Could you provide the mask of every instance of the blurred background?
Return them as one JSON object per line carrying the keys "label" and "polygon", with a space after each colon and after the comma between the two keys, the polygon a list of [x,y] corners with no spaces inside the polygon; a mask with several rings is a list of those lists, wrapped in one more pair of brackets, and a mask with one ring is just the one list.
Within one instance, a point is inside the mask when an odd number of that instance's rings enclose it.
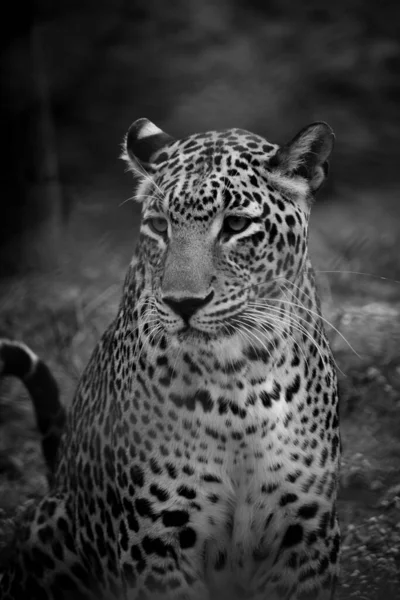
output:
{"label": "blurred background", "polygon": [[[104,204],[109,214],[130,195],[131,183],[117,158],[124,133],[132,121],[145,115],[176,137],[202,130],[235,126],[252,130],[275,142],[285,142],[303,126],[315,120],[326,120],[336,132],[337,142],[332,168],[334,176],[325,192],[336,190],[338,200],[349,188],[358,195],[373,188],[385,189],[398,184],[400,109],[400,5],[396,0],[323,2],[311,0],[295,3],[289,0],[112,0],[64,0],[54,3],[49,0],[21,0],[18,10],[1,21],[1,105],[4,152],[2,174],[3,203],[0,227],[0,273],[50,258],[48,245],[60,243],[58,227],[62,228],[83,201],[87,209]],[[34,229],[38,232],[39,248],[34,243]]]}
{"label": "blurred background", "polygon": [[[127,0],[20,0],[0,23],[0,106],[2,129],[0,248],[0,334],[25,340],[47,360],[57,376],[65,402],[70,403],[78,379],[98,338],[116,313],[122,281],[136,242],[141,207],[131,201],[134,183],[119,158],[121,141],[131,122],[145,116],[175,137],[215,128],[240,127],[265,136],[270,142],[285,143],[306,125],[316,120],[328,121],[337,135],[328,183],[320,193],[312,213],[310,246],[322,297],[327,329],[340,371],[344,455],[341,480],[340,511],[344,544],[341,598],[399,598],[400,574],[400,3],[396,0],[302,0]],[[7,518],[26,497],[43,494],[47,485],[31,406],[20,386],[6,382],[0,386],[0,556]]]}

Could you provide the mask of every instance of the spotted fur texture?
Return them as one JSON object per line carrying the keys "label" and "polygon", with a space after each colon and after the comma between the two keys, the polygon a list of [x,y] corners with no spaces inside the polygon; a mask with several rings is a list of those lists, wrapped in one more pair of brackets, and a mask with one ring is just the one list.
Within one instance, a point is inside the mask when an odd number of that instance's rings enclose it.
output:
{"label": "spotted fur texture", "polygon": [[137,251],[127,273],[118,314],[98,345],[81,380],[71,410],[53,490],[38,506],[29,508],[17,531],[15,552],[2,578],[2,598],[89,598],[205,600],[213,598],[267,600],[332,599],[337,578],[340,542],[335,506],[339,459],[338,401],[335,368],[325,335],[307,246],[309,213],[315,194],[325,177],[334,135],[325,123],[316,123],[301,131],[289,144],[279,147],[253,134],[238,129],[194,135],[177,141],[143,118],[131,126],[124,145],[124,157],[139,179],[136,197],[143,205],[141,233]]}

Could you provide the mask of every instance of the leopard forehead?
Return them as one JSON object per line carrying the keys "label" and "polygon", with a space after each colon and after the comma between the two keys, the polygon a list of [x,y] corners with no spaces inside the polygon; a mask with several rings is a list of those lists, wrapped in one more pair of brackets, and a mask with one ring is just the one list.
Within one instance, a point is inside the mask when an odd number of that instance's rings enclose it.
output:
{"label": "leopard forehead", "polygon": [[262,195],[256,191],[262,187],[274,191],[268,180],[268,161],[276,152],[279,146],[267,142],[261,137],[240,129],[230,129],[220,132],[214,131],[192,135],[182,140],[175,141],[158,153],[153,163],[152,178],[144,180],[138,188],[137,195],[139,200],[143,197],[145,209],[160,209],[168,212],[175,222],[190,214],[192,221],[207,222],[218,210],[227,209],[234,211],[246,208],[250,215],[262,202]]}
{"label": "leopard forehead", "polygon": [[[162,195],[170,197],[165,202],[165,210],[174,192],[177,206],[194,196],[205,181],[209,188],[232,185],[236,192],[242,192],[241,197],[234,200],[246,202],[246,186],[258,187],[257,176],[262,180],[264,189],[269,186],[278,191],[283,200],[290,199],[297,202],[308,214],[315,195],[325,180],[328,172],[328,160],[334,145],[334,135],[332,129],[325,122],[316,122],[304,128],[289,142],[281,146],[270,143],[260,136],[240,129],[232,129],[195,134],[180,140],[176,140],[143,117],[131,125],[124,139],[122,158],[126,161],[128,167],[139,179],[136,197],[144,203],[145,209],[153,199],[153,207],[161,209]],[[203,208],[206,202],[200,202],[196,209]],[[213,193],[211,203],[217,202]],[[202,195],[210,195],[207,189]]]}
{"label": "leopard forehead", "polygon": [[246,162],[250,160],[255,160],[257,156],[265,158],[275,153],[278,148],[277,144],[271,144],[261,137],[255,134],[239,129],[235,128],[221,131],[212,131],[191,135],[181,140],[175,141],[161,151],[154,162],[159,164],[166,160],[184,159],[183,164],[192,166],[189,170],[196,168],[196,165],[210,164],[216,167],[220,166],[224,158],[233,157],[237,160],[241,158]]}

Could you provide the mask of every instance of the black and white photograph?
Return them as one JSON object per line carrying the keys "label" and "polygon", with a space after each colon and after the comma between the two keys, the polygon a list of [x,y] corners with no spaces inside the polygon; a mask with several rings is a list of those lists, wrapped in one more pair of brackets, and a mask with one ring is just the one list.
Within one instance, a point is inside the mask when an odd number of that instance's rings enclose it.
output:
{"label": "black and white photograph", "polygon": [[400,600],[400,2],[293,0],[22,0],[3,9],[0,30],[0,102],[2,143],[0,231],[0,600]]}

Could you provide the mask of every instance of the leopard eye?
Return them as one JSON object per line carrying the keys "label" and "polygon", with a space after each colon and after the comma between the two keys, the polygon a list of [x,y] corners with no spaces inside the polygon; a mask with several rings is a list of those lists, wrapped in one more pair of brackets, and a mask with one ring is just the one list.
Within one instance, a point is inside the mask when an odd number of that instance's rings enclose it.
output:
{"label": "leopard eye", "polygon": [[149,227],[156,233],[162,235],[166,233],[168,229],[168,224],[167,220],[161,217],[155,217],[148,219],[147,223],[148,223]]}
{"label": "leopard eye", "polygon": [[245,217],[239,216],[227,216],[224,220],[222,229],[223,233],[232,234],[239,233],[243,231],[248,227],[250,223],[250,219]]}

